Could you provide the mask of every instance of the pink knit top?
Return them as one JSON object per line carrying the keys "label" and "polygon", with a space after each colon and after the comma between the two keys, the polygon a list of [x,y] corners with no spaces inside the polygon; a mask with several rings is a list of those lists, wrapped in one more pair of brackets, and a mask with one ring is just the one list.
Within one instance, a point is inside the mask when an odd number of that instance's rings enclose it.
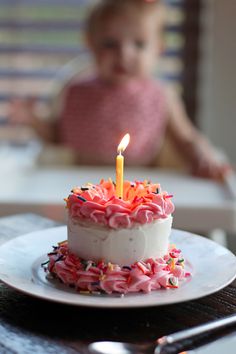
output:
{"label": "pink knit top", "polygon": [[98,79],[92,79],[85,81],[74,81],[65,89],[64,105],[58,123],[58,133],[60,142],[73,149],[78,153],[81,163],[88,164],[113,164],[116,154],[117,147],[122,137],[128,132],[131,137],[131,142],[125,153],[125,163],[131,165],[149,165],[157,155],[161,146],[167,121],[166,116],[166,102],[164,90],[160,84],[153,80],[134,81],[116,86],[105,83]]}

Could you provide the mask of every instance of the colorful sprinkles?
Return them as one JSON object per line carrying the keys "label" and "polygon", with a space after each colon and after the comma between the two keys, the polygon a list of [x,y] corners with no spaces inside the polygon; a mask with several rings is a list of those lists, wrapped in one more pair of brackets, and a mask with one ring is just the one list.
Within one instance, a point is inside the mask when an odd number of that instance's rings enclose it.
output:
{"label": "colorful sprinkles", "polygon": [[150,223],[159,219],[165,219],[174,212],[174,206],[172,199],[173,195],[169,194],[165,191],[162,191],[159,183],[152,184],[150,180],[138,181],[124,181],[123,198],[117,197],[114,182],[110,179],[106,180],[102,179],[99,184],[88,183],[80,187],[74,187],[69,195],[65,200],[69,215],[76,220],[87,221],[105,226],[113,229],[124,228],[130,228],[137,224],[143,224]]}
{"label": "colorful sprinkles", "polygon": [[184,266],[184,259],[181,254],[181,251],[177,249],[172,245],[167,255],[163,257],[155,259],[151,258],[144,261],[140,261],[130,265],[126,265],[122,266],[101,260],[97,262],[81,259],[68,250],[67,241],[64,241],[53,247],[53,252],[48,253],[49,260],[41,264],[47,273],[71,287],[74,287],[80,294],[100,294],[105,293],[109,294],[113,293],[126,294],[132,292],[143,292],[147,293],[151,291],[163,288],[170,289],[174,289],[179,287],[179,283],[191,275],[190,273],[185,271]]}

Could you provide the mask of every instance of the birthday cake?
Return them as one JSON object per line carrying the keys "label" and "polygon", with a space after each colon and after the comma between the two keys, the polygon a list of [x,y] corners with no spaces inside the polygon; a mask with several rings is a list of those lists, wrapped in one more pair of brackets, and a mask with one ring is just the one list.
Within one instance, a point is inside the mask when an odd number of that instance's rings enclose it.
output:
{"label": "birthday cake", "polygon": [[59,279],[64,283],[70,286],[74,286],[80,293],[99,293],[104,292],[110,294],[115,292],[124,294],[139,291],[148,292],[162,288],[175,288],[179,287],[179,282],[189,275],[184,268],[184,260],[180,251],[173,245],[169,244],[174,206],[172,202],[172,196],[162,190],[160,185],[145,181],[124,182],[123,198],[118,198],[116,192],[115,185],[111,179],[102,181],[96,185],[89,183],[84,186],[74,188],[66,200],[68,215],[67,240],[55,246],[53,252],[49,253],[49,262],[47,268],[51,275]]}

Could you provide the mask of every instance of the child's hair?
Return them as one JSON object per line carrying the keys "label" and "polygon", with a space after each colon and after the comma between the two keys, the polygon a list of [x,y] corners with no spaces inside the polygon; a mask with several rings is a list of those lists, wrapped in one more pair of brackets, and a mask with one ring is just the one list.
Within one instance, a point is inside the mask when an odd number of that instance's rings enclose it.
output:
{"label": "child's hair", "polygon": [[163,21],[164,16],[163,15],[163,4],[161,0],[99,0],[96,4],[91,10],[89,15],[87,19],[87,33],[92,36],[97,30],[100,24],[105,20],[112,17],[121,15],[121,16],[130,11],[135,14],[135,13],[140,15],[151,14],[156,15],[157,19],[159,18]]}

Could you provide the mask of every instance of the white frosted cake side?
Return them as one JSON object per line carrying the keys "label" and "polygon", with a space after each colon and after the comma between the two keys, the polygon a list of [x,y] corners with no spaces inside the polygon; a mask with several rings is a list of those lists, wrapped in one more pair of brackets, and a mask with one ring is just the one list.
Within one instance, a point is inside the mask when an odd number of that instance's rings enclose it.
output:
{"label": "white frosted cake side", "polygon": [[82,222],[75,218],[68,216],[68,244],[69,250],[83,259],[95,261],[104,260],[104,261],[123,265],[129,265],[135,262],[145,260],[149,258],[156,258],[165,255],[168,251],[169,237],[171,232],[172,220],[172,216],[170,215],[164,219],[159,219],[143,225],[137,224],[131,228],[126,228],[112,229],[105,226],[92,225],[91,223]]}

